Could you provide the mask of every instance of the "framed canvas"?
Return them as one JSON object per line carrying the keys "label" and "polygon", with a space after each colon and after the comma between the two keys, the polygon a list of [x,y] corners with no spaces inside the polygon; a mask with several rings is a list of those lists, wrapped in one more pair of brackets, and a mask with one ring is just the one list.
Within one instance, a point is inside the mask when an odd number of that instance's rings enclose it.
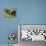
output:
{"label": "framed canvas", "polygon": [[16,17],[16,8],[5,8],[4,11],[4,16],[7,17]]}
{"label": "framed canvas", "polygon": [[18,25],[18,28],[21,28],[17,31],[20,31],[17,33],[20,33],[19,37],[20,36],[19,38],[21,42],[21,40],[25,40],[38,41],[46,41],[46,25],[33,25],[29,24],[31,25],[24,24],[20,25],[22,24]]}

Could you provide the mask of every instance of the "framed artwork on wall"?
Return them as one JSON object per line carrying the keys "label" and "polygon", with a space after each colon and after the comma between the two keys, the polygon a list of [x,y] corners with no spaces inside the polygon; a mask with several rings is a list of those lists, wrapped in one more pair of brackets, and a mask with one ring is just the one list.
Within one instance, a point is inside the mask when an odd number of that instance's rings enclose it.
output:
{"label": "framed artwork on wall", "polygon": [[23,40],[27,40],[36,41],[46,41],[46,25],[34,25],[28,24],[30,25],[24,24],[20,25],[22,24],[18,25],[18,33],[20,33],[19,37],[20,35],[19,39],[21,39],[19,41]]}
{"label": "framed artwork on wall", "polygon": [[16,17],[16,8],[5,8],[4,11],[4,16],[7,17]]}

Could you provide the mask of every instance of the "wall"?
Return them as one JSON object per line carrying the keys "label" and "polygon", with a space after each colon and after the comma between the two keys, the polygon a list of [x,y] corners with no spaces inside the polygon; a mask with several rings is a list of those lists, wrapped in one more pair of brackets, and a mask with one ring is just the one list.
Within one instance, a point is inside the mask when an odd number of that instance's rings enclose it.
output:
{"label": "wall", "polygon": [[[19,5],[20,5],[18,1],[12,0],[0,0],[0,44],[7,44],[9,42],[8,39],[8,34],[11,32],[16,32],[16,34],[18,34],[17,31],[18,32],[17,28],[17,24],[21,23],[20,22],[20,18],[18,17],[20,17],[19,12]],[[5,8],[17,8],[17,13],[16,18],[10,18],[4,17],[4,13],[3,15],[4,11]],[[14,42],[17,42],[17,38],[16,41]]]}
{"label": "wall", "polygon": [[[46,0],[0,0],[0,43],[8,43],[8,41],[7,37],[9,33],[9,32],[13,31],[11,32],[17,32],[17,24],[46,24]],[[4,8],[17,8],[17,14],[16,18],[4,18],[3,12]]]}
{"label": "wall", "polygon": [[22,8],[21,11],[22,9],[21,18],[21,24],[46,24],[46,0],[23,0],[22,3]]}

